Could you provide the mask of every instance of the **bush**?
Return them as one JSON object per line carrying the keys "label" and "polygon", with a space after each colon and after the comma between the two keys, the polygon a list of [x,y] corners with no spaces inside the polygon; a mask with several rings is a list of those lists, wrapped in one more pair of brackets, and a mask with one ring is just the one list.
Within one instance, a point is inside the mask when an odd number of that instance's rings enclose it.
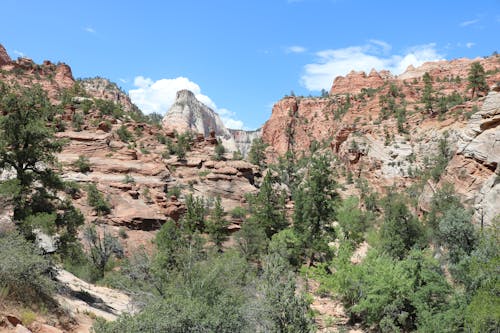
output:
{"label": "bush", "polygon": [[109,214],[111,211],[111,207],[109,203],[99,191],[95,185],[96,184],[89,184],[87,187],[87,203],[95,209],[98,214]]}
{"label": "bush", "polygon": [[8,297],[12,299],[18,300],[30,305],[39,301],[49,301],[55,286],[53,280],[49,277],[50,267],[50,263],[40,253],[39,249],[27,241],[20,235],[14,232],[0,234],[0,286],[4,291],[8,290]]}
{"label": "bush", "polygon": [[225,148],[220,139],[215,147],[215,154],[214,159],[218,161],[222,160],[224,157],[225,152]]}
{"label": "bush", "polygon": [[86,156],[80,155],[77,160],[73,163],[73,165],[79,172],[86,173],[91,171],[90,162],[88,158]]}
{"label": "bush", "polygon": [[230,213],[232,218],[235,218],[240,219],[245,217],[247,213],[246,209],[240,206],[236,207]]}
{"label": "bush", "polygon": [[121,141],[126,142],[133,140],[133,136],[131,132],[129,131],[125,125],[121,125],[120,127],[116,132]]}
{"label": "bush", "polygon": [[81,113],[79,112],[75,112],[72,117],[72,126],[75,131],[81,131],[84,124],[84,119]]}

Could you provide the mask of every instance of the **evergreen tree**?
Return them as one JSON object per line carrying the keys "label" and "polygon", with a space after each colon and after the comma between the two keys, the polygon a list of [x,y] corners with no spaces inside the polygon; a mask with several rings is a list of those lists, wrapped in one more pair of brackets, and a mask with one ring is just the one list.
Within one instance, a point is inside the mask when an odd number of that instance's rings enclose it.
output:
{"label": "evergreen tree", "polygon": [[248,154],[248,160],[253,164],[257,165],[261,167],[265,167],[266,164],[265,159],[265,150],[267,146],[261,138],[257,138],[252,141],[252,144],[250,150]]}
{"label": "evergreen tree", "polygon": [[284,259],[278,255],[270,255],[265,258],[263,268],[263,273],[259,285],[263,298],[261,309],[262,313],[261,328],[263,332],[287,333],[298,332],[306,333],[315,331],[313,321],[308,312],[308,305],[303,296],[296,293],[296,284],[294,274]]}
{"label": "evergreen tree", "polygon": [[222,244],[228,237],[227,232],[228,234],[227,226],[228,228],[229,223],[224,217],[224,210],[221,203],[221,199],[218,195],[215,200],[214,207],[208,220],[207,225],[207,231],[215,245],[220,252],[222,249]]}
{"label": "evergreen tree", "polygon": [[17,223],[25,237],[33,240],[35,228],[50,233],[57,232],[64,237],[64,245],[76,240],[76,228],[83,223],[83,216],[76,211],[69,201],[61,200],[57,195],[57,191],[65,190],[65,184],[56,173],[56,158],[55,154],[61,151],[63,144],[61,140],[55,140],[54,129],[48,126],[49,122],[54,119],[56,110],[51,104],[46,94],[38,84],[30,88],[17,88],[10,91],[5,86],[0,91],[0,110],[5,114],[0,119],[0,169],[15,170],[15,179],[7,180],[1,184],[0,192],[11,198],[14,208],[13,220]]}
{"label": "evergreen tree", "polygon": [[392,194],[386,198],[384,210],[385,215],[384,222],[381,228],[381,233],[382,247],[383,251],[396,259],[403,259],[409,251],[414,247],[420,246],[425,241],[423,227],[415,216],[411,213],[403,200],[398,195]]}
{"label": "evergreen tree", "polygon": [[252,219],[256,220],[256,223],[262,226],[266,234],[269,239],[276,233],[285,228],[287,224],[285,213],[285,196],[282,194],[277,192],[273,187],[274,181],[273,183],[271,172],[267,172],[264,178],[258,193],[251,201],[251,210],[253,214]]}
{"label": "evergreen tree", "polygon": [[205,221],[206,209],[205,202],[204,198],[200,197],[196,197],[188,193],[185,200],[186,208],[186,212],[182,219],[181,224],[185,232],[192,233],[196,231],[202,232],[205,227]]}
{"label": "evergreen tree", "polygon": [[472,89],[471,98],[474,98],[475,95],[477,95],[477,92],[487,92],[489,88],[486,82],[485,77],[485,71],[482,65],[478,62],[473,62],[469,71],[468,78],[468,84],[467,88]]}
{"label": "evergreen tree", "polygon": [[298,187],[293,196],[295,204],[294,215],[294,227],[296,234],[300,236],[305,252],[304,254],[311,264],[317,259],[325,260],[329,258],[331,254],[331,250],[328,243],[333,240],[335,235],[332,223],[334,218],[335,208],[335,203],[338,196],[335,189],[337,184],[333,179],[330,171],[331,169],[328,157],[324,155],[317,157],[311,157],[307,174],[302,185]]}
{"label": "evergreen tree", "polygon": [[432,86],[432,78],[428,72],[425,72],[424,76],[423,74],[424,88],[422,97],[421,101],[424,103],[425,110],[431,113],[432,115],[433,109],[433,104],[435,97],[434,99],[433,93],[434,95],[434,90]]}

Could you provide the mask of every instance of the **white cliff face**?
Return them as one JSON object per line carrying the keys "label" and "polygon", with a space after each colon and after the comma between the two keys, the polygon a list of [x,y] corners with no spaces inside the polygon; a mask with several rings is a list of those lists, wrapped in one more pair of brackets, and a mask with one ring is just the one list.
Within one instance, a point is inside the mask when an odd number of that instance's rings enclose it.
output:
{"label": "white cliff face", "polygon": [[162,120],[163,127],[167,130],[182,132],[189,130],[198,133],[202,133],[205,137],[209,136],[210,132],[214,131],[217,138],[219,138],[228,152],[239,151],[245,156],[249,150],[253,139],[261,136],[261,130],[252,131],[236,130],[231,130],[226,128],[218,114],[208,107],[196,99],[195,95],[190,90],[182,90],[177,92],[177,96],[175,101]]}
{"label": "white cliff face", "polygon": [[486,179],[475,196],[474,205],[474,217],[477,223],[485,225],[491,224],[493,219],[500,215],[500,86],[496,85],[487,96],[480,111],[472,116],[466,129],[463,131],[459,147],[458,153],[462,155],[467,159],[474,161],[490,171],[489,175],[485,174]]}
{"label": "white cliff face", "polygon": [[215,131],[216,136],[228,139],[231,137],[230,133],[224,125],[218,114],[195,98],[194,94],[188,90],[182,90],[177,92],[177,96],[175,101],[166,114],[162,121],[164,129],[171,130],[175,130],[179,132],[190,130],[208,136],[211,130]]}

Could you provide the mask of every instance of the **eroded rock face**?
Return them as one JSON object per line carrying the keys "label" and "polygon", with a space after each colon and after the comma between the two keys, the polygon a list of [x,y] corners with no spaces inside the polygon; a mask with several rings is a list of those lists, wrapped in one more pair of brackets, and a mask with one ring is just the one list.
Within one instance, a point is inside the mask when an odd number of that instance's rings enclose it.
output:
{"label": "eroded rock face", "polygon": [[[365,72],[359,72],[353,71],[349,73],[346,77],[340,76],[336,77],[333,83],[333,85],[330,91],[330,94],[356,94],[362,91],[362,89],[375,89],[379,88],[384,85],[384,81],[385,82],[380,73],[379,73],[373,69],[367,76]],[[387,73],[382,73],[386,75],[387,77]]]}
{"label": "eroded rock face", "polygon": [[176,131],[180,133],[187,131],[191,131],[202,134],[206,138],[213,139],[217,138],[222,142],[228,152],[240,151],[245,156],[249,150],[253,139],[261,136],[261,130],[252,131],[238,130],[232,130],[225,127],[219,115],[210,108],[197,100],[194,94],[188,90],[182,90],[177,92],[176,99],[174,103],[167,112],[162,121],[163,127],[167,132],[171,132]]}
{"label": "eroded rock face", "polygon": [[[488,94],[480,111],[473,115],[463,132],[457,153],[452,162],[448,168],[448,174],[454,175],[450,166],[455,164],[459,164],[459,168],[464,168],[470,165],[477,169],[481,170],[481,172],[471,172],[465,175],[462,173],[462,178],[474,180],[468,188],[473,188],[473,195],[469,195],[474,201],[474,206],[475,211],[474,218],[476,222],[485,225],[489,225],[496,216],[500,215],[500,92],[494,90],[500,90],[496,85],[493,90]],[[457,176],[451,177],[450,181],[458,183],[459,180]],[[461,165],[458,161],[462,161]]]}
{"label": "eroded rock face", "polygon": [[92,97],[101,99],[110,100],[122,106],[123,110],[126,112],[130,112],[139,109],[132,102],[129,96],[114,83],[104,78],[97,77],[95,78],[84,79],[80,81],[83,87]]}
{"label": "eroded rock face", "polygon": [[176,100],[167,112],[163,120],[163,127],[167,130],[176,130],[179,132],[183,132],[188,130],[203,134],[207,137],[212,129],[217,136],[221,136],[229,138],[230,134],[217,113],[196,99],[195,95],[190,90],[182,90],[177,92]]}
{"label": "eroded rock face", "polygon": [[11,63],[11,61],[12,61],[5,48],[0,43],[0,66],[2,66]]}

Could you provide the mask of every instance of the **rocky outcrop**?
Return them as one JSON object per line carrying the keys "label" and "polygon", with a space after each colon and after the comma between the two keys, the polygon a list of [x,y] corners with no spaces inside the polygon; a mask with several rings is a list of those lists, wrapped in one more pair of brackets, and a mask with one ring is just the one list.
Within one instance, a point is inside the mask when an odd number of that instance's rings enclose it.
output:
{"label": "rocky outcrop", "polygon": [[[448,168],[449,181],[458,185],[462,178],[475,180],[466,188],[469,193],[465,196],[469,201],[473,201],[473,205],[475,212],[474,217],[477,222],[488,226],[496,216],[500,215],[500,100],[500,85],[495,85],[486,98],[480,111],[473,115],[462,134],[457,154],[453,159]],[[468,172],[471,167],[480,171],[478,172]],[[458,175],[454,173],[452,167],[460,173]],[[459,191],[466,192],[459,187]]]}
{"label": "rocky outcrop", "polygon": [[177,92],[176,99],[174,103],[167,112],[163,119],[163,127],[167,130],[176,130],[179,132],[183,132],[189,130],[198,133],[202,133],[206,138],[211,131],[215,131],[216,136],[221,136],[228,139],[232,136],[224,125],[218,114],[208,107],[196,99],[195,95],[190,90],[182,90]]}
{"label": "rocky outcrop", "polygon": [[132,102],[130,98],[126,92],[119,88],[117,84],[112,82],[107,79],[99,77],[89,78],[83,79],[79,81],[87,93],[91,96],[95,98],[108,100],[112,101],[117,104],[121,105],[125,112],[139,111],[138,107],[134,104]]}
{"label": "rocky outcrop", "polygon": [[[334,81],[331,89],[329,94],[356,94],[360,92],[364,89],[377,89],[384,85],[385,81],[380,74],[375,70],[373,68],[369,75],[362,71],[361,72],[351,71],[346,77],[340,76],[336,77]],[[388,77],[387,73],[382,73],[385,74],[386,79]]]}
{"label": "rocky outcrop", "polygon": [[254,131],[239,130],[229,129],[231,135],[234,140],[235,148],[241,152],[244,157],[247,156],[252,144],[253,140],[262,137],[262,129],[260,128]]}
{"label": "rocky outcrop", "polygon": [[227,129],[218,114],[210,108],[197,100],[194,94],[188,90],[182,90],[177,92],[176,99],[174,103],[167,112],[162,121],[163,127],[166,131],[176,131],[180,133],[187,131],[192,131],[195,133],[201,133],[204,137],[209,138],[213,135],[221,141],[228,152],[240,151],[245,157],[249,150],[253,139],[260,137],[261,133],[260,129],[253,131],[237,130]]}
{"label": "rocky outcrop", "polygon": [[5,48],[0,43],[0,67],[7,64],[11,63],[11,61],[12,61]]}

